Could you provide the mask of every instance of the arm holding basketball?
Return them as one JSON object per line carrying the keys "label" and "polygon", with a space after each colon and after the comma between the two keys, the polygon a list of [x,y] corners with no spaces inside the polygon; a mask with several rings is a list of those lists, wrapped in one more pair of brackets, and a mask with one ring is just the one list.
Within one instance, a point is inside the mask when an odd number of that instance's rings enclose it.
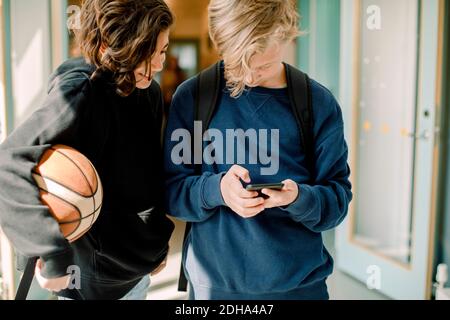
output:
{"label": "arm holding basketball", "polygon": [[40,160],[45,151],[53,144],[57,143],[74,144],[77,136],[76,131],[79,120],[80,110],[87,95],[84,91],[85,84],[81,83],[77,85],[72,82],[70,85],[55,87],[49,94],[42,108],[35,112],[24,124],[14,131],[0,147],[0,211],[0,224],[5,234],[19,253],[28,257],[41,257],[43,263],[41,273],[44,278],[57,278],[67,275],[67,267],[73,264],[73,253],[69,243],[60,232],[59,225],[50,213],[48,207],[42,204],[38,188],[32,176],[32,172]]}

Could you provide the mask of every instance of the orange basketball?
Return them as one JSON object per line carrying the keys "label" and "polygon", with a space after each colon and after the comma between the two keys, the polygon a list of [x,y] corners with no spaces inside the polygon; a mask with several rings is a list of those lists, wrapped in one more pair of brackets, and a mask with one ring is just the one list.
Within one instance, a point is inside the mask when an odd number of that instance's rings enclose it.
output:
{"label": "orange basketball", "polygon": [[71,242],[75,241],[84,235],[91,227],[97,219],[101,209],[102,204],[103,192],[101,182],[98,174],[91,162],[83,155],[74,149],[70,147],[62,145],[55,145],[48,149],[43,155],[38,165],[33,172],[33,176],[40,190],[40,194],[42,202],[49,207],[50,212],[58,222],[62,233]]}

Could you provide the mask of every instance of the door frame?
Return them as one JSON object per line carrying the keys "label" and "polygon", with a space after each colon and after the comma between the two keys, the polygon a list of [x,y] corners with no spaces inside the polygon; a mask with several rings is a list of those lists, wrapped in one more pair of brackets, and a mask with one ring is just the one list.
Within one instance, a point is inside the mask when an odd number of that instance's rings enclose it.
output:
{"label": "door frame", "polygon": [[[0,74],[1,80],[0,97],[1,101],[0,102],[5,107],[0,110],[1,114],[2,124],[0,142],[0,144],[9,132],[13,117],[12,110],[11,71],[10,57],[11,53],[10,38],[10,0],[0,0],[0,26],[2,31],[0,35]],[[15,287],[15,279],[14,252],[8,240],[0,229],[0,244],[1,264],[2,276],[3,280],[2,287],[2,298],[10,300],[14,299]]]}
{"label": "door frame", "polygon": [[69,31],[67,27],[68,13],[68,0],[51,0],[50,5],[50,14],[51,22],[50,27],[51,32],[52,58],[52,65],[53,71],[66,60],[69,58]]}
{"label": "door frame", "polygon": [[0,67],[1,84],[3,84],[1,89],[0,96],[1,102],[4,103],[4,109],[0,110],[2,119],[2,135],[0,135],[0,142],[10,133],[14,118],[13,109],[12,82],[11,55],[11,34],[10,11],[10,0],[0,0],[0,10],[1,18],[0,16],[1,29],[2,31],[0,35],[0,58],[2,63],[3,69]]}
{"label": "door frame", "polygon": [[[415,156],[418,162],[432,166],[431,174],[425,175],[415,165],[414,194],[412,217],[412,228],[413,241],[411,249],[411,264],[407,267],[356,243],[352,239],[355,206],[351,205],[349,211],[349,219],[336,232],[337,267],[363,281],[368,279],[366,270],[357,269],[351,262],[357,255],[370,265],[372,259],[381,265],[388,268],[393,265],[402,268],[407,272],[411,272],[424,288],[425,294],[421,299],[430,299],[432,291],[432,281],[436,234],[436,217],[437,211],[439,178],[441,174],[439,163],[441,149],[439,127],[442,110],[442,81],[444,26],[444,0],[419,0],[419,31],[420,35],[418,56],[418,68],[417,117],[416,129],[418,133],[426,129],[431,130],[435,133],[434,146],[429,146],[417,140]],[[346,137],[350,144],[351,153],[349,163],[353,173],[352,178],[353,185],[357,187],[355,176],[357,159],[358,113],[358,105],[360,89],[360,59],[361,45],[360,41],[361,1],[342,0],[341,5],[342,22],[341,35],[341,51],[340,100],[343,106],[344,119],[347,125]],[[418,200],[417,193],[423,185],[432,187],[430,198]],[[416,259],[420,261],[426,261],[426,274],[422,274],[414,268]],[[435,87],[431,90],[424,91],[423,79],[435,79]],[[398,297],[413,298],[405,289],[399,289],[393,294]],[[433,109],[430,116],[426,121],[421,115],[424,111]],[[427,34],[435,34],[436,29],[438,33],[437,47],[434,39]],[[436,14],[438,9],[439,18],[437,22],[430,18]],[[418,233],[416,226],[427,226]],[[436,66],[430,68],[429,63],[430,59]],[[430,212],[419,216],[417,212]]]}
{"label": "door frame", "polygon": [[443,208],[446,200],[445,191],[445,181],[446,165],[444,161],[447,150],[445,140],[448,121],[444,117],[449,114],[446,108],[446,96],[443,88],[447,78],[446,72],[448,72],[448,59],[444,55],[447,50],[448,42],[445,38],[450,30],[448,26],[448,13],[450,6],[447,0],[439,0],[438,37],[436,76],[436,82],[435,105],[436,110],[435,129],[435,138],[433,165],[433,176],[431,210],[432,213],[430,225],[430,243],[429,248],[430,256],[428,261],[427,284],[427,298],[431,299],[433,295],[433,281],[436,269],[439,263],[438,259],[440,255],[440,248],[439,243],[441,235],[439,226],[442,221],[441,217],[444,215]]}
{"label": "door frame", "polygon": [[339,38],[341,22],[341,18],[339,10],[341,0],[298,0],[297,4],[300,16],[300,26],[302,34],[297,40],[298,45],[297,52],[297,61],[300,69],[329,89],[337,97],[339,93],[339,79],[340,43]]}

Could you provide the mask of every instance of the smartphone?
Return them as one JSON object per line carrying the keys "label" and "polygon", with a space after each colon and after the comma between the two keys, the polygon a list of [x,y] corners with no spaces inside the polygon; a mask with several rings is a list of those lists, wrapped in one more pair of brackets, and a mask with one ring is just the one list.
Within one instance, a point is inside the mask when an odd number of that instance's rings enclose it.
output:
{"label": "smartphone", "polygon": [[262,189],[266,189],[281,190],[284,186],[284,184],[282,183],[273,183],[269,184],[251,184],[246,187],[246,190],[249,191],[261,191]]}

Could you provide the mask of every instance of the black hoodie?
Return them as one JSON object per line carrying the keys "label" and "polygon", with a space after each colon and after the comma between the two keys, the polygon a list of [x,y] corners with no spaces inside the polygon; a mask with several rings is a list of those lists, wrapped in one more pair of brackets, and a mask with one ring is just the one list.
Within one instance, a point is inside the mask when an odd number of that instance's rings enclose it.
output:
{"label": "black hoodie", "polygon": [[[95,69],[80,59],[74,59],[62,64],[50,79],[49,92],[43,107],[38,110],[22,125],[13,132],[0,147],[0,221],[2,229],[20,255],[28,257],[41,257],[44,263],[43,275],[49,279],[66,275],[69,266],[76,265],[81,268],[81,293],[85,299],[118,299],[122,297],[165,259],[168,249],[168,242],[174,228],[172,223],[166,216],[163,209],[162,151],[161,147],[162,99],[159,85],[154,81],[148,90],[135,90],[129,97],[123,98],[116,94],[111,75],[104,73],[90,79]],[[32,177],[32,171],[45,151],[53,144],[69,145],[82,153],[93,163],[99,174],[104,188],[103,206],[98,220],[86,235],[71,245],[64,239],[55,220],[39,198],[39,191]],[[60,295],[75,299],[80,296],[73,290],[66,290]]]}

